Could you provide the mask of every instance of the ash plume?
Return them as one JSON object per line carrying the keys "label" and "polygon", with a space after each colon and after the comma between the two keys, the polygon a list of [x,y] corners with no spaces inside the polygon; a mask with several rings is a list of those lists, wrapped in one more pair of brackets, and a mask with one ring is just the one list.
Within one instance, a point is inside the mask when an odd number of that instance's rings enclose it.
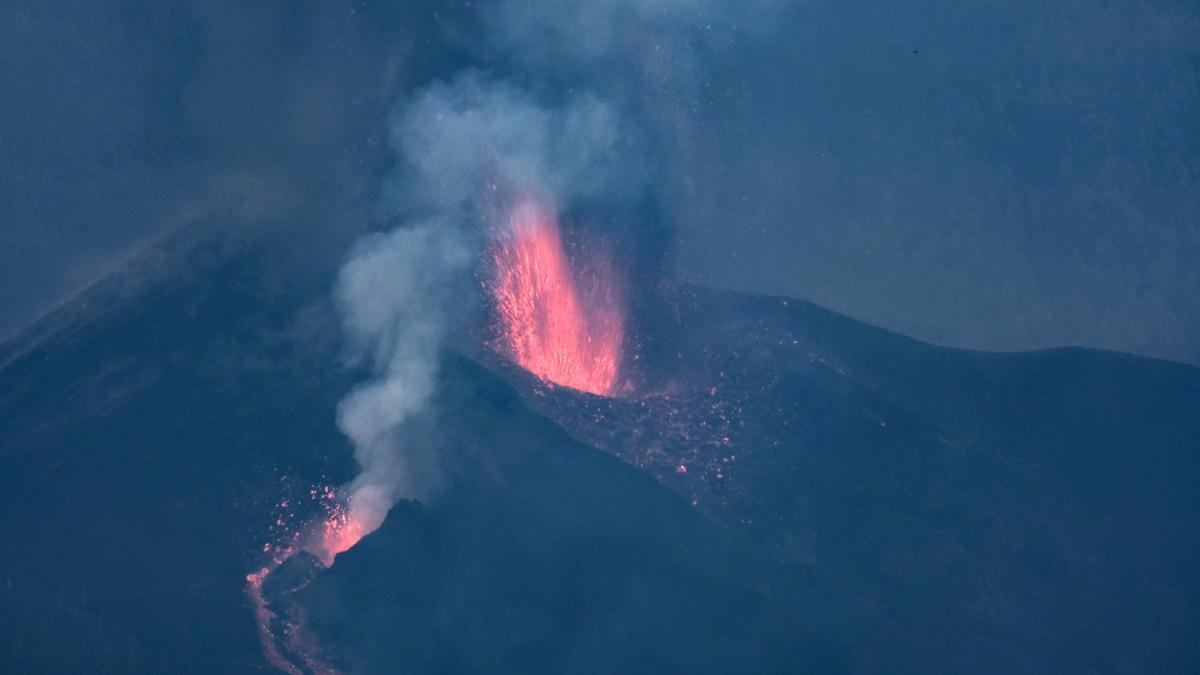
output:
{"label": "ash plume", "polygon": [[[402,101],[391,118],[391,142],[398,164],[381,189],[380,220],[389,231],[367,237],[357,245],[341,271],[335,293],[354,360],[369,362],[375,377],[346,395],[338,409],[338,425],[354,444],[360,474],[341,490],[349,522],[322,545],[327,560],[378,527],[397,500],[429,498],[438,484],[436,457],[423,457],[396,439],[402,425],[427,406],[436,382],[439,345],[461,323],[477,300],[477,274],[496,202],[532,193],[560,212],[597,207],[631,217],[609,219],[620,243],[650,241],[663,220],[632,217],[645,203],[665,200],[670,187],[664,167],[677,162],[686,143],[678,119],[698,85],[700,65],[714,21],[732,25],[745,10],[725,10],[717,3],[672,1],[648,4],[611,0],[601,3],[501,3],[482,13],[484,45],[496,55],[497,71],[466,70],[447,81],[433,83]],[[615,73],[642,73],[622,83]],[[644,248],[665,248],[659,241]]]}

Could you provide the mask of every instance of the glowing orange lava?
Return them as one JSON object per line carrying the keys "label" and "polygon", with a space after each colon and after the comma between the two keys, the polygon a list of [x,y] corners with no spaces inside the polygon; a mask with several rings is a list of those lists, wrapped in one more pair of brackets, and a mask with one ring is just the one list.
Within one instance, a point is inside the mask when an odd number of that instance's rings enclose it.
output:
{"label": "glowing orange lava", "polygon": [[358,543],[366,533],[365,529],[359,519],[353,517],[349,508],[340,502],[332,501],[326,507],[326,516],[318,535],[319,539],[312,552],[317,556],[326,567],[332,566],[335,556],[348,550]]}
{"label": "glowing orange lava", "polygon": [[556,216],[530,196],[518,200],[495,237],[491,251],[494,273],[492,290],[497,318],[498,345],[519,365],[543,380],[599,395],[612,395],[617,385],[625,320],[610,264],[599,255],[589,259],[585,276],[574,272],[563,247]]}
{"label": "glowing orange lava", "polygon": [[285,658],[278,648],[276,637],[272,628],[272,623],[276,618],[275,613],[271,611],[263,594],[263,584],[268,576],[285,560],[294,554],[294,550],[288,549],[280,556],[274,557],[269,564],[246,576],[247,585],[246,589],[252,603],[261,646],[266,659],[275,668],[290,675],[303,675],[303,671]]}
{"label": "glowing orange lava", "polygon": [[358,542],[365,533],[358,520],[352,518],[346,500],[339,499],[337,490],[329,486],[315,486],[309,492],[310,499],[319,507],[322,517],[303,525],[297,522],[297,506],[292,499],[284,499],[278,503],[275,524],[272,530],[275,539],[262,545],[262,551],[266,558],[263,565],[245,577],[247,594],[251,602],[264,656],[275,669],[293,675],[338,675],[339,671],[322,660],[320,646],[307,629],[305,616],[296,606],[290,607],[285,616],[279,616],[272,609],[264,593],[264,584],[274,572],[302,550],[311,554],[325,567],[332,565],[335,557]]}

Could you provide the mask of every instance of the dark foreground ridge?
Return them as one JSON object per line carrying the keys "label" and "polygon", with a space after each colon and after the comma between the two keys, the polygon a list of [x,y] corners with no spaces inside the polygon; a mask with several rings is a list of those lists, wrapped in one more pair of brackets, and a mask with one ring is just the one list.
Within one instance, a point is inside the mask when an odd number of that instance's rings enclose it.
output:
{"label": "dark foreground ridge", "polygon": [[[613,401],[542,386],[495,363],[447,352],[435,406],[405,433],[415,449],[441,456],[441,495],[425,505],[402,501],[384,525],[326,570],[296,566],[264,589],[279,616],[301,616],[324,661],[349,672],[931,672],[1194,671],[1198,667],[1200,531],[1195,486],[1200,475],[1200,369],[1178,364],[1077,348],[1008,355],[929,346],[790,299],[684,288],[657,321],[644,323],[659,345],[642,357],[638,394]],[[0,669],[9,672],[263,672],[266,668],[244,589],[281,499],[352,476],[351,451],[333,424],[337,401],[363,375],[337,368],[338,337],[323,285],[282,283],[267,248],[248,246],[237,255],[194,255],[174,263],[180,270],[104,306],[49,323],[9,344],[0,373],[0,467],[7,495],[0,506]]]}

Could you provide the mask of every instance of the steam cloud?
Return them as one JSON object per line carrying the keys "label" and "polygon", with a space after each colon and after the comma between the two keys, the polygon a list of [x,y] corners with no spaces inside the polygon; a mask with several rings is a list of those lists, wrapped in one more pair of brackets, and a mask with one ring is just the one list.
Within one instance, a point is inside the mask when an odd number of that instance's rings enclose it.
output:
{"label": "steam cloud", "polygon": [[[482,17],[491,32],[488,44],[521,75],[524,85],[477,71],[467,70],[448,82],[435,83],[400,103],[392,120],[391,141],[400,163],[383,187],[383,218],[394,229],[362,240],[341,271],[335,294],[353,356],[370,362],[377,378],[354,389],[339,405],[338,425],[353,443],[361,472],[344,490],[355,540],[377,528],[399,498],[427,498],[438,483],[435,464],[406,450],[397,440],[397,429],[427,405],[435,387],[440,343],[461,317],[454,308],[470,305],[468,294],[486,236],[491,192],[532,192],[562,208],[582,201],[629,205],[644,197],[649,186],[663,183],[655,168],[663,163],[649,149],[682,147],[678,125],[668,115],[648,115],[645,91],[673,98],[668,110],[686,108],[696,89],[698,64],[715,20],[734,24],[746,10],[724,10],[715,2],[605,0],[601,2],[500,2]],[[673,87],[648,87],[656,81]]]}

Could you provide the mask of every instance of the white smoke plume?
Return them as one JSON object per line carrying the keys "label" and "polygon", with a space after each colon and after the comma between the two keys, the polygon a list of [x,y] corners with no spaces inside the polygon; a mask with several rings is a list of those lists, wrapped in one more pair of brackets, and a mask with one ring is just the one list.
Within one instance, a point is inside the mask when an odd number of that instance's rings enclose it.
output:
{"label": "white smoke plume", "polygon": [[391,233],[374,235],[361,241],[342,270],[335,293],[353,355],[369,360],[378,378],[355,389],[339,404],[338,425],[353,442],[361,472],[345,489],[349,519],[359,536],[377,529],[392,505],[402,498],[425,499],[436,484],[436,469],[397,442],[396,430],[425,406],[434,390],[440,342],[459,318],[453,308],[470,305],[452,295],[464,288],[481,256],[484,202],[490,185],[520,190],[535,189],[559,203],[599,194],[618,197],[638,191],[640,166],[629,139],[637,135],[623,127],[616,113],[598,98],[583,93],[556,106],[543,106],[518,88],[469,71],[451,82],[435,84],[401,105],[394,119],[392,141],[400,159],[400,168],[384,187],[385,208],[398,218]]}
{"label": "white smoke plume", "polygon": [[377,528],[392,505],[401,497],[421,498],[433,479],[429,467],[418,465],[393,439],[393,430],[422,408],[433,391],[438,351],[447,320],[441,301],[450,280],[470,264],[471,251],[455,229],[432,222],[417,224],[363,240],[341,272],[336,293],[348,339],[360,354],[369,354],[379,378],[356,389],[342,400],[338,413],[339,428],[355,443],[355,458],[363,471],[347,487],[349,516],[360,536]]}
{"label": "white smoke plume", "polygon": [[[342,270],[335,293],[353,355],[371,362],[376,378],[354,389],[340,404],[337,422],[353,443],[361,473],[343,489],[355,539],[376,529],[399,498],[426,499],[437,484],[436,466],[405,448],[397,439],[397,429],[427,406],[436,384],[439,345],[470,303],[459,297],[480,261],[489,190],[533,191],[561,208],[582,199],[618,204],[634,203],[654,180],[646,148],[677,132],[652,117],[640,125],[636,92],[624,91],[604,74],[614,62],[626,71],[644,71],[630,79],[631,90],[673,81],[686,98],[696,90],[699,53],[718,19],[725,28],[753,12],[725,10],[716,2],[606,0],[602,2],[502,2],[483,12],[490,46],[514,64],[523,85],[470,70],[447,82],[435,83],[401,103],[392,119],[391,140],[399,166],[383,186],[382,217],[394,230],[361,241]],[[594,76],[566,75],[578,84],[562,87],[562,68],[592,71]]]}

